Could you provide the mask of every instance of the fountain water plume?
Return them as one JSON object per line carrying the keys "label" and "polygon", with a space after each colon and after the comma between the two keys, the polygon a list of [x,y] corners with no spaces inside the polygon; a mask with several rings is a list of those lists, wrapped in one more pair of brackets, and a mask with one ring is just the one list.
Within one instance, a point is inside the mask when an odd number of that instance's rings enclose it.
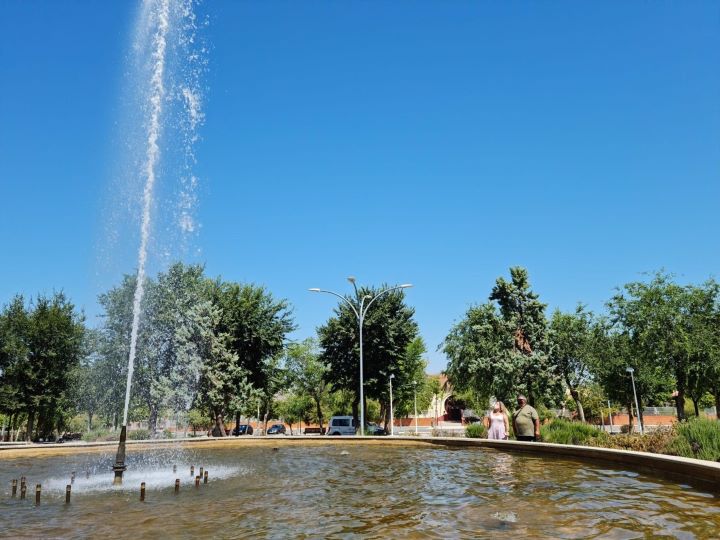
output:
{"label": "fountain water plume", "polygon": [[154,48],[152,56],[153,62],[151,82],[150,105],[150,116],[147,133],[147,151],[145,167],[145,184],[143,192],[143,203],[140,245],[138,253],[138,268],[133,303],[132,325],[125,400],[122,427],[126,426],[129,406],[131,385],[137,348],[138,333],[145,280],[148,243],[150,233],[151,213],[154,187],[156,178],[156,170],[160,156],[160,148],[158,142],[161,132],[161,119],[163,99],[165,94],[164,81],[165,62],[167,45],[167,35],[169,27],[170,5],[169,0],[159,0],[156,11],[157,23],[157,29],[153,39]]}

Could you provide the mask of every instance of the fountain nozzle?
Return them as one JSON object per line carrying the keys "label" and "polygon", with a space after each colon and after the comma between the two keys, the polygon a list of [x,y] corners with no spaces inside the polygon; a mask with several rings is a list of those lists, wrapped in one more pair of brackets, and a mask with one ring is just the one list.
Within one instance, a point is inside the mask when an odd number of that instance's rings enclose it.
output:
{"label": "fountain nozzle", "polygon": [[115,462],[112,468],[115,474],[113,482],[114,485],[118,485],[122,484],[122,480],[123,474],[127,467],[125,463],[126,429],[126,425],[123,425],[121,429],[120,439]]}

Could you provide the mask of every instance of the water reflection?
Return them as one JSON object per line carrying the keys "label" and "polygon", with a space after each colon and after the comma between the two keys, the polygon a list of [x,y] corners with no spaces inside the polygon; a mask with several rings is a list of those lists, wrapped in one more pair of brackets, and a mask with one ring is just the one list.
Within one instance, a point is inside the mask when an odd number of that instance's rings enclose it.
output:
{"label": "water reflection", "polygon": [[[641,538],[661,535],[678,538],[710,538],[720,527],[720,502],[715,495],[636,473],[554,458],[550,459],[475,449],[448,449],[386,445],[328,445],[315,446],[243,447],[225,447],[214,449],[156,450],[128,454],[132,464],[122,490],[111,490],[111,453],[0,460],[2,535],[19,538],[41,537],[186,538],[205,536],[224,538],[490,538],[506,535],[533,538]],[[26,475],[30,486],[40,481],[45,487],[41,506],[8,497],[11,479]],[[189,465],[202,466],[210,471],[210,484],[195,489],[190,477]],[[71,506],[65,507],[63,493],[72,471],[77,471]],[[145,503],[138,501],[139,481],[149,484]],[[180,494],[173,493],[174,477],[182,478]],[[91,470],[90,479],[82,473]]]}

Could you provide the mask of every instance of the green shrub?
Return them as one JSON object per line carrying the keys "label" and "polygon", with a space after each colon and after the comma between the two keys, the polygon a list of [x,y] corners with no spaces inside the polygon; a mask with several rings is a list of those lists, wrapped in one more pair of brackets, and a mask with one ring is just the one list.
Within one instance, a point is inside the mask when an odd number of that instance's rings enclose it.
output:
{"label": "green shrub", "polygon": [[117,440],[119,436],[119,432],[113,432],[112,430],[104,428],[98,428],[87,432],[82,435],[82,440],[86,442],[110,441]]}
{"label": "green shrub", "polygon": [[677,436],[674,426],[660,427],[649,433],[643,435],[637,434],[617,434],[600,439],[593,445],[617,449],[647,452],[668,454],[670,445]]}
{"label": "green shrub", "polygon": [[541,426],[541,437],[544,442],[563,444],[586,445],[600,445],[607,439],[607,435],[599,429],[589,424],[578,422],[572,422],[562,419],[555,419],[549,423]]}
{"label": "green shrub", "polygon": [[720,422],[704,418],[694,418],[684,422],[680,423],[675,426],[676,436],[668,448],[668,452],[676,455],[713,461],[720,461]]}
{"label": "green shrub", "polygon": [[150,432],[146,429],[139,429],[137,430],[131,431],[127,433],[127,438],[131,440],[146,440],[150,439]]}
{"label": "green shrub", "polygon": [[486,427],[480,423],[474,423],[467,426],[465,431],[466,437],[471,438],[482,438],[486,437],[487,431]]}

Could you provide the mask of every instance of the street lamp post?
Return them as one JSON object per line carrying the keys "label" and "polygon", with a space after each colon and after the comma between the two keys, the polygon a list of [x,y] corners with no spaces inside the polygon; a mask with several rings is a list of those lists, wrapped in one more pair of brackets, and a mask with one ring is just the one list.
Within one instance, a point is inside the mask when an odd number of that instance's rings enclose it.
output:
{"label": "street lamp post", "polygon": [[390,423],[391,431],[390,435],[393,436],[394,434],[394,424],[393,405],[392,382],[393,377],[394,379],[394,374],[390,374],[389,379],[390,403]]}
{"label": "street lamp post", "polygon": [[634,368],[630,367],[627,367],[626,370],[631,376],[632,385],[633,389],[636,412],[638,418],[638,422],[641,435],[643,434],[643,429],[642,422],[640,418],[640,413],[637,396],[634,380]]}
{"label": "street lamp post", "polygon": [[417,381],[413,381],[414,393],[414,406],[415,428],[415,433],[417,436],[418,432],[418,425],[417,404],[417,397],[416,393],[417,387]]}
{"label": "street lamp post", "polygon": [[360,419],[360,435],[364,436],[365,421],[364,416],[364,387],[363,364],[363,335],[362,330],[365,317],[372,303],[381,296],[392,291],[412,287],[412,284],[404,284],[382,290],[374,296],[365,295],[360,299],[354,276],[349,276],[348,280],[354,287],[358,304],[357,309],[346,297],[335,292],[318,288],[310,288],[309,292],[321,292],[334,295],[348,304],[358,320],[359,336],[359,374],[360,378],[359,391]]}

